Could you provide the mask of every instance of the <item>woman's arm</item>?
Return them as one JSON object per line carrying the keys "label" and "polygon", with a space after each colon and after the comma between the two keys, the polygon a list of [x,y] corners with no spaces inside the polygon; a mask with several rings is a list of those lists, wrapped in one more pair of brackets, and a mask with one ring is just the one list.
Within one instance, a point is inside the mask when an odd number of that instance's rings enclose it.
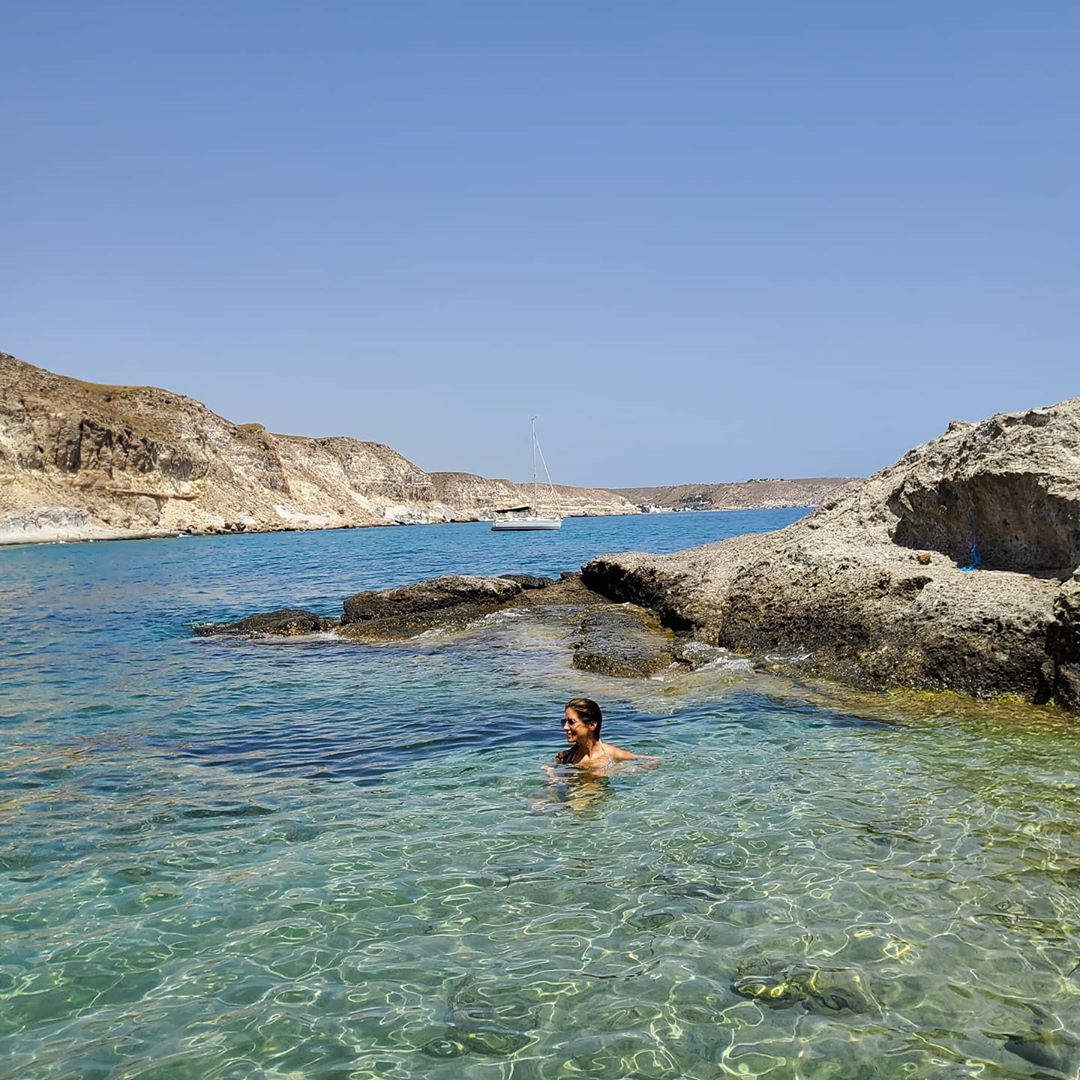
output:
{"label": "woman's arm", "polygon": [[658,756],[636,754],[611,744],[605,743],[606,748],[613,761],[638,761],[644,764],[651,764],[658,765],[661,760]]}

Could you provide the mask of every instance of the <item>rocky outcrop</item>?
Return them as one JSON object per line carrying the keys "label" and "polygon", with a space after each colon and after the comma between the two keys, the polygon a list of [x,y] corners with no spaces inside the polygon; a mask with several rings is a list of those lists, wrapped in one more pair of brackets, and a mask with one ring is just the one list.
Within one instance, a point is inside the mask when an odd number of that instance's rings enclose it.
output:
{"label": "rocky outcrop", "polygon": [[[344,437],[316,438],[272,434],[259,424],[233,424],[194,399],[156,388],[98,385],[57,375],[0,352],[0,542],[325,528],[477,519],[496,507],[528,501],[524,489],[504,482],[471,478],[477,485],[496,484],[498,497],[485,501],[463,483],[437,480],[388,446]],[[567,512],[628,513],[637,508],[611,494],[587,492],[569,499]]]}
{"label": "rocky outcrop", "polygon": [[1047,633],[1047,660],[1044,665],[1045,693],[1070,710],[1080,712],[1080,577],[1076,576],[1062,588],[1055,600],[1053,618]]}
{"label": "rocky outcrop", "polygon": [[943,436],[910,452],[898,463],[843,491],[810,516],[777,533],[743,537],[665,557],[634,553],[602,557],[583,567],[585,583],[613,598],[650,606],[667,625],[690,631],[702,640],[864,686],[954,689],[978,695],[1014,693],[1076,709],[1080,700],[1080,540],[1080,398],[1051,407],[993,417],[979,424],[954,423]]}
{"label": "rocky outcrop", "polygon": [[341,635],[360,640],[388,640],[408,638],[432,629],[463,628],[482,616],[500,609],[522,594],[524,588],[516,582],[505,578],[459,575],[448,575],[400,588],[360,592],[344,600]]}
{"label": "rocky outcrop", "polygon": [[268,635],[288,637],[300,636],[327,631],[338,625],[340,620],[321,617],[315,613],[301,609],[280,609],[272,612],[253,615],[234,622],[222,624],[204,624],[194,627],[197,636],[230,635],[252,637]]}
{"label": "rocky outcrop", "polygon": [[572,665],[578,669],[617,677],[648,677],[676,666],[691,667],[711,659],[659,624],[654,615],[635,605],[612,602],[584,586],[579,575],[566,573],[559,579],[510,574],[499,577],[448,575],[396,588],[359,592],[345,599],[341,618],[326,618],[310,611],[287,609],[248,616],[235,622],[199,625],[193,628],[198,636],[288,637],[329,631],[334,637],[361,643],[402,641],[435,631],[443,633],[467,630],[492,613],[511,610],[532,615],[556,626],[572,641]]}
{"label": "rocky outcrop", "polygon": [[794,507],[817,506],[832,498],[853,479],[844,477],[794,479],[756,479],[741,483],[707,483],[611,489],[637,506],[690,510],[774,509]]}

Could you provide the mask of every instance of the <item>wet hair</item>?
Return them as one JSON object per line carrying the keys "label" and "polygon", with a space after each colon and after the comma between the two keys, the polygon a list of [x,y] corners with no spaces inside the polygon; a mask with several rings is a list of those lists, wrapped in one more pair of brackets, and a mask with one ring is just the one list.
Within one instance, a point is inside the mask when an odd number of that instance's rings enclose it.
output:
{"label": "wet hair", "polygon": [[[581,722],[590,725],[595,724],[595,736],[599,740],[602,721],[602,711],[597,702],[588,698],[581,697],[572,699],[566,704],[565,709],[571,710]],[[557,764],[573,764],[580,753],[580,747],[576,744],[556,754],[555,760]]]}
{"label": "wet hair", "polygon": [[595,735],[599,738],[602,721],[602,714],[601,709],[597,702],[588,698],[581,697],[573,699],[566,704],[565,708],[573,711],[581,721],[587,724],[595,723],[596,727]]}

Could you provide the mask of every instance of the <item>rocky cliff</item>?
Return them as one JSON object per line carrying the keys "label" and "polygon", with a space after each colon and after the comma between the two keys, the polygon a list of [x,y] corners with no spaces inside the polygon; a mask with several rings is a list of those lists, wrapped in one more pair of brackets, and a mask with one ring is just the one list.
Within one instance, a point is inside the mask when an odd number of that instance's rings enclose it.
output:
{"label": "rocky cliff", "polygon": [[[98,385],[60,376],[0,352],[0,542],[264,530],[329,528],[380,524],[472,520],[500,506],[529,502],[527,491],[507,482],[449,474],[429,474],[387,446],[343,437],[317,438],[272,434],[258,424],[234,424],[195,400],[157,388]],[[568,490],[568,513],[629,513],[636,507],[616,495]]]}
{"label": "rocky cliff", "polygon": [[778,665],[825,674],[859,685],[951,689],[982,695],[1010,692],[1080,710],[1080,398],[1050,407],[996,416],[977,424],[953,423],[946,433],[863,482],[846,488],[807,518],[772,534],[744,537],[663,557],[636,553],[603,557],[583,567],[584,582],[612,598],[645,604],[668,623],[713,644],[772,658]]}
{"label": "rocky cliff", "polygon": [[738,483],[683,484],[667,486],[611,489],[616,493],[638,506],[653,506],[672,509],[721,510],[758,508],[765,509],[811,506],[818,506],[832,497],[853,479],[845,477],[794,479],[761,479]]}
{"label": "rocky cliff", "polygon": [[488,516],[496,510],[523,505],[530,505],[543,514],[586,515],[637,512],[637,507],[619,495],[606,490],[539,484],[534,488],[530,484],[518,485],[506,480],[486,478],[465,473],[433,472],[430,476],[437,498],[475,516]]}

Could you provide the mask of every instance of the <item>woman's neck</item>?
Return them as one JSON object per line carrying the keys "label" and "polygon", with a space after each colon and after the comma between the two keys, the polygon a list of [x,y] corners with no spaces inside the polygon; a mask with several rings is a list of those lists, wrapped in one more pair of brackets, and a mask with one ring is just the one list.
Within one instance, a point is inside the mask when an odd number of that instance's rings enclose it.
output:
{"label": "woman's neck", "polygon": [[577,744],[581,752],[581,756],[586,757],[590,757],[594,750],[600,745],[599,737],[589,736]]}

